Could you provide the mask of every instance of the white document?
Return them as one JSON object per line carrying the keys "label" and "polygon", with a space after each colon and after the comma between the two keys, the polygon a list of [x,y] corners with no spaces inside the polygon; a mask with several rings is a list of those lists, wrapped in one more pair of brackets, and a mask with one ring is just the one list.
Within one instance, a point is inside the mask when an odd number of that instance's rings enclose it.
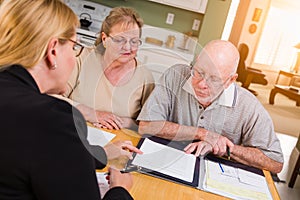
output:
{"label": "white document", "polygon": [[203,184],[203,188],[206,190],[217,194],[235,199],[251,199],[255,200],[260,199],[272,199],[265,177],[245,170],[210,161],[209,160],[205,160],[206,171],[204,180]]}
{"label": "white document", "polygon": [[87,139],[91,146],[92,145],[98,145],[103,147],[104,146],[112,140],[116,135],[105,131],[103,131],[99,129],[88,126],[88,134]]}
{"label": "white document", "polygon": [[96,172],[97,179],[99,188],[101,194],[101,198],[102,200],[105,194],[109,189],[109,185],[108,182],[105,177],[108,176],[103,172]]}
{"label": "white document", "polygon": [[196,159],[195,155],[190,154],[186,154],[185,152],[154,142],[146,138],[140,148],[141,151],[143,151],[143,154],[137,154],[134,159],[132,163],[133,165],[137,165],[145,168],[151,170],[159,172],[188,182],[192,182],[194,174]]}

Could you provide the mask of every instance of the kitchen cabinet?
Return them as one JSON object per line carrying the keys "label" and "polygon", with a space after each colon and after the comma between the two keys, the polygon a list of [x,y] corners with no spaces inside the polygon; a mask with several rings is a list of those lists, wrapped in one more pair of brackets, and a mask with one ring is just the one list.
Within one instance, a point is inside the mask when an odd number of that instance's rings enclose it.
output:
{"label": "kitchen cabinet", "polygon": [[144,44],[139,48],[137,58],[140,63],[144,66],[145,66],[151,71],[154,78],[156,82],[164,71],[170,67],[176,64],[184,64],[188,65],[193,61],[194,55],[192,54],[187,53],[173,50],[162,47],[157,47],[156,45]]}
{"label": "kitchen cabinet", "polygon": [[206,10],[206,5],[207,7],[208,0],[148,0],[151,1],[163,4],[180,8],[196,12],[204,14]]}

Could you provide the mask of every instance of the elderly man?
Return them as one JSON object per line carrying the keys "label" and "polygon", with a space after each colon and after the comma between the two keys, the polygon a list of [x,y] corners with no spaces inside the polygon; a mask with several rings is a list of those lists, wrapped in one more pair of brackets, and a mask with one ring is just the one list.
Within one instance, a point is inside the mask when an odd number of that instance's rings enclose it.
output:
{"label": "elderly man", "polygon": [[160,83],[157,85],[144,106],[138,118],[139,119],[139,134],[149,134],[172,140],[200,140],[186,146],[185,151],[189,153],[195,152],[196,157],[211,152],[216,155],[223,156],[230,149],[231,158],[244,164],[271,171],[277,173],[282,170],[283,162],[283,157],[279,141],[274,132],[273,122],[267,112],[253,94],[234,83],[237,77],[236,71],[239,58],[239,54],[236,48],[230,42],[221,40],[215,40],[208,43],[201,51],[193,67],[182,65],[175,65],[165,72],[160,79]]}

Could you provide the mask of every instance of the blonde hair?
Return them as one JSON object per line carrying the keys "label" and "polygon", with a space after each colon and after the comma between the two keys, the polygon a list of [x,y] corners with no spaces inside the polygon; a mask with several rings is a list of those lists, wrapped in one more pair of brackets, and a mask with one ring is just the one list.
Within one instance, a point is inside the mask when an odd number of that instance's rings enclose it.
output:
{"label": "blonde hair", "polygon": [[[100,33],[101,33],[103,32],[108,35],[109,34],[112,27],[117,24],[122,23],[126,26],[133,24],[137,24],[140,30],[140,37],[141,35],[141,28],[143,25],[143,20],[139,15],[133,8],[127,7],[116,7],[112,9],[109,14],[105,19],[102,24],[101,31]],[[100,34],[99,35],[95,43],[96,47],[98,45],[102,45],[102,41],[101,34]]]}
{"label": "blonde hair", "polygon": [[[45,57],[49,41],[53,38],[71,39],[76,33],[76,29],[79,25],[78,18],[71,9],[60,0],[6,0],[1,1],[0,10],[0,67],[15,64],[19,64],[26,68],[33,67]],[[59,40],[61,43],[67,40]]]}

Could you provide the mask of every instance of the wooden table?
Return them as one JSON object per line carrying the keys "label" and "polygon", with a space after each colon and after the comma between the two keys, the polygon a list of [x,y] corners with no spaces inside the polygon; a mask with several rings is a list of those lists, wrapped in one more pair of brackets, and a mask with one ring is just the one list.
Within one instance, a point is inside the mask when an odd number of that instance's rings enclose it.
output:
{"label": "wooden table", "polygon": [[286,96],[291,99],[296,101],[296,106],[300,106],[300,93],[297,92],[299,91],[291,90],[290,87],[292,84],[293,77],[300,77],[300,74],[296,73],[288,72],[281,70],[280,70],[277,77],[274,87],[271,91],[270,93],[269,100],[269,104],[274,104],[275,95],[278,93],[282,94]]}
{"label": "wooden table", "polygon": [[[132,188],[130,191],[131,195],[137,200],[172,200],[195,200],[208,199],[212,200],[223,199],[229,199],[224,197],[197,189],[168,181],[150,176],[138,173],[132,173],[134,179],[134,183]],[[118,130],[108,131],[118,135],[111,141],[126,140],[131,140],[134,145],[138,145],[137,144],[140,138],[140,135],[133,131],[124,129],[117,131]],[[269,172],[264,170],[264,172],[270,191],[274,200],[280,200],[280,198],[273,181],[271,176]],[[108,165],[112,165],[112,164],[121,169],[125,164],[128,160],[125,158],[120,158],[116,160],[109,161]],[[106,169],[100,171],[106,171]]]}
{"label": "wooden table", "polygon": [[271,90],[269,98],[269,104],[274,104],[274,99],[276,94],[279,93],[283,95],[284,95],[290,99],[295,100],[296,102],[296,106],[300,106],[300,93],[297,92],[299,91],[292,90],[291,91],[290,86],[277,85],[276,84],[272,90]]}

